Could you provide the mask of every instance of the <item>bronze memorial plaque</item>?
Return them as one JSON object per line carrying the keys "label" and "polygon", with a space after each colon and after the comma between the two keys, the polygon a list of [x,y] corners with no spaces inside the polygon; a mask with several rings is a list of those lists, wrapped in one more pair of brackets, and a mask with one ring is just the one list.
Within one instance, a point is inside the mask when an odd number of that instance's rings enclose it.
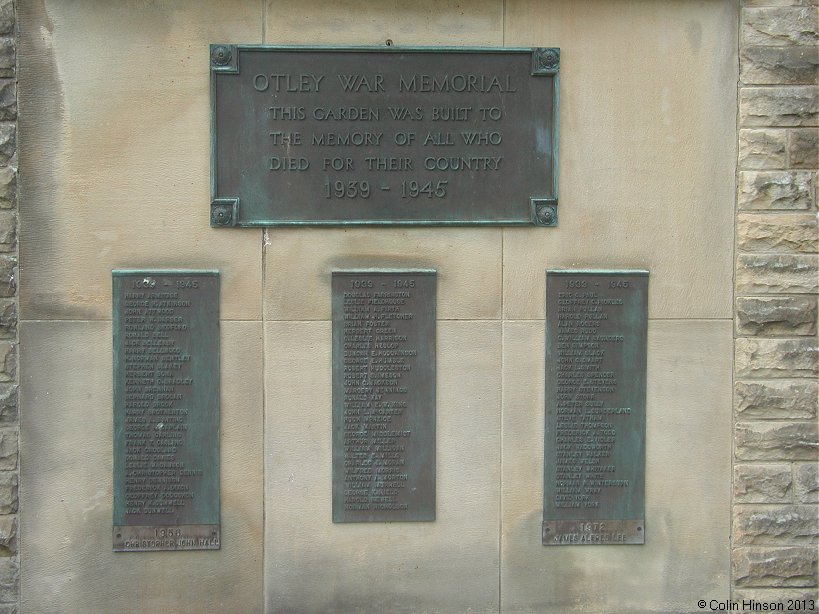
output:
{"label": "bronze memorial plaque", "polygon": [[544,470],[544,510],[542,535],[543,545],[645,544],[645,419],[647,306],[648,271],[584,271],[554,270],[546,273],[546,394]]}
{"label": "bronze memorial plaque", "polygon": [[333,462],[333,522],[430,521],[435,519],[436,464],[436,272],[429,270],[407,271],[335,271],[332,276],[333,354],[332,396]]}
{"label": "bronze memorial plaque", "polygon": [[211,225],[219,227],[326,225],[557,225],[557,139],[559,48],[310,47],[241,45],[211,45]]}
{"label": "bronze memorial plaque", "polygon": [[219,276],[217,271],[149,271],[113,270],[113,340],[114,472],[113,551],[210,550],[220,549],[219,418]]}

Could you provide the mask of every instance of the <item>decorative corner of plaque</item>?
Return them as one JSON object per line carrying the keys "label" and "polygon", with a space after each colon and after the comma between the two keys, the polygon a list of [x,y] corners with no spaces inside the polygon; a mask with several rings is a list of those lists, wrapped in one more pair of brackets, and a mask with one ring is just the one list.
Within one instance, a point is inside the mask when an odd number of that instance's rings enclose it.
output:
{"label": "decorative corner of plaque", "polygon": [[547,227],[556,227],[558,222],[557,213],[557,199],[531,198],[531,211],[533,223],[538,226]]}
{"label": "decorative corner of plaque", "polygon": [[237,225],[239,206],[239,199],[234,199],[223,198],[219,199],[214,199],[211,204],[211,227],[232,227]]}
{"label": "decorative corner of plaque", "polygon": [[544,76],[545,75],[555,75],[559,72],[560,56],[560,48],[534,48],[532,51],[532,75]]}
{"label": "decorative corner of plaque", "polygon": [[210,66],[212,71],[222,73],[235,74],[239,74],[238,57],[238,50],[236,45],[211,44],[210,47]]}

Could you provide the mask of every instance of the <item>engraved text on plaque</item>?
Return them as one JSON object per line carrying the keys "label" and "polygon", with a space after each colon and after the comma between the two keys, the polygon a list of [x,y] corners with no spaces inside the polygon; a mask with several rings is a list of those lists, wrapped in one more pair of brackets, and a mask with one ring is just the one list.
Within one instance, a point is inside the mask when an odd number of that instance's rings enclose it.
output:
{"label": "engraved text on plaque", "polygon": [[114,402],[114,493],[113,550],[120,551],[173,550],[207,550],[220,548],[219,429],[219,277],[216,271],[113,271]]}
{"label": "engraved text on plaque", "polygon": [[402,521],[427,521],[435,519],[435,385],[436,275],[434,271],[352,271],[334,272],[332,278],[333,344],[333,522]]}
{"label": "engraved text on plaque", "polygon": [[644,544],[645,523],[644,518],[646,344],[648,272],[644,271],[560,271],[547,271],[546,308],[546,400],[543,545]]}

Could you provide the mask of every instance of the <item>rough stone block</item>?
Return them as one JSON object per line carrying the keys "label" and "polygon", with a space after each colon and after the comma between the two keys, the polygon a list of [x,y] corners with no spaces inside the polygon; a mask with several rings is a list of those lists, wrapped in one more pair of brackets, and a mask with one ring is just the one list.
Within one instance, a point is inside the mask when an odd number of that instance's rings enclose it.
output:
{"label": "rough stone block", "polygon": [[10,341],[0,341],[0,382],[11,382],[15,381],[16,375],[16,345]]}
{"label": "rough stone block", "polygon": [[774,213],[770,214],[739,214],[737,230],[737,246],[740,251],[751,252],[771,252],[816,253],[819,246],[819,234],[817,234],[817,218],[815,214],[808,213],[802,214]]}
{"label": "rough stone block", "polygon": [[742,335],[815,335],[817,331],[817,296],[794,295],[792,296],[740,297],[736,299],[736,314],[737,334]]}
{"label": "rough stone block", "polygon": [[15,257],[6,255],[0,255],[0,297],[11,297],[15,295],[17,284],[17,261]]}
{"label": "rough stone block", "polygon": [[14,77],[16,73],[16,48],[15,37],[0,37],[0,78]]}
{"label": "rough stone block", "polygon": [[11,209],[16,207],[17,195],[17,171],[12,167],[0,167],[0,209]]}
{"label": "rough stone block", "polygon": [[819,533],[819,517],[814,506],[806,505],[742,505],[734,507],[733,526],[733,545],[803,545],[816,544]]}
{"label": "rough stone block", "polygon": [[10,252],[14,250],[16,246],[17,228],[17,220],[15,212],[10,210],[0,210],[0,252]]}
{"label": "rough stone block", "polygon": [[809,379],[800,380],[737,381],[735,385],[734,403],[737,420],[770,419],[808,419],[815,418],[819,409],[819,382]]}
{"label": "rough stone block", "polygon": [[8,514],[15,513],[18,508],[18,477],[16,472],[10,471],[0,471],[0,514]]}
{"label": "rough stone block", "polygon": [[795,477],[795,489],[796,501],[800,503],[815,503],[819,502],[819,464],[815,463],[801,463],[795,465],[794,469]]}
{"label": "rough stone block", "polygon": [[735,425],[735,458],[739,461],[747,461],[762,460],[767,461],[800,460],[809,461],[817,459],[817,441],[819,435],[816,422],[741,422]]}
{"label": "rough stone block", "polygon": [[813,204],[813,174],[805,171],[741,171],[738,176],[738,206],[740,210],[763,210],[767,209],[784,210],[810,209]]}
{"label": "rough stone block", "polygon": [[9,35],[14,34],[15,22],[14,0],[0,0],[0,35]]}
{"label": "rough stone block", "polygon": [[18,416],[18,394],[16,385],[0,384],[0,424],[5,425],[16,424]]}
{"label": "rough stone block", "polygon": [[779,129],[740,129],[739,134],[739,168],[748,170],[781,169],[786,165],[787,155],[787,131]]}
{"label": "rough stone block", "polygon": [[0,338],[16,338],[17,320],[17,308],[15,300],[0,300]]}
{"label": "rough stone block", "polygon": [[788,161],[790,167],[816,169],[819,165],[819,128],[808,128],[794,129],[790,131],[788,146]]}
{"label": "rough stone block", "polygon": [[783,503],[791,501],[793,478],[790,465],[784,464],[739,464],[734,466],[733,487],[733,503]]}
{"label": "rough stone block", "polygon": [[815,47],[802,46],[786,47],[763,47],[751,46],[742,49],[740,55],[740,80],[746,84],[810,84],[816,82],[816,73],[819,60]]}
{"label": "rough stone block", "polygon": [[16,152],[16,126],[12,123],[2,123],[0,126],[0,166],[8,166],[14,159]]}
{"label": "rough stone block", "polygon": [[819,117],[819,87],[805,85],[768,87],[745,87],[740,89],[739,108],[740,126],[747,128],[775,126],[783,127],[806,126],[815,126]]}
{"label": "rough stone block", "polygon": [[732,550],[732,573],[736,587],[816,587],[817,559],[816,549],[811,547],[743,547]]}
{"label": "rough stone block", "polygon": [[757,377],[761,378],[778,377],[815,377],[819,372],[819,350],[816,339],[782,339],[738,338],[735,343],[735,370],[738,377]]}
{"label": "rough stone block", "polygon": [[819,285],[819,259],[814,255],[756,254],[739,254],[737,257],[736,290],[739,295],[747,294],[790,293],[800,294],[805,293],[809,294],[816,293]]}
{"label": "rough stone block", "polygon": [[742,45],[784,46],[799,45],[815,45],[819,39],[819,28],[816,9],[811,7],[804,7],[780,8],[743,8],[741,17]]}
{"label": "rough stone block", "polygon": [[0,516],[0,556],[9,556],[17,553],[17,516],[11,515]]}
{"label": "rough stone block", "polygon": [[18,463],[18,432],[15,430],[0,430],[0,470],[16,470]]}
{"label": "rough stone block", "polygon": [[0,602],[16,602],[19,597],[19,586],[20,576],[18,563],[12,558],[2,558],[0,561]]}
{"label": "rough stone block", "polygon": [[17,117],[17,104],[16,79],[0,79],[0,120],[5,121],[14,121]]}

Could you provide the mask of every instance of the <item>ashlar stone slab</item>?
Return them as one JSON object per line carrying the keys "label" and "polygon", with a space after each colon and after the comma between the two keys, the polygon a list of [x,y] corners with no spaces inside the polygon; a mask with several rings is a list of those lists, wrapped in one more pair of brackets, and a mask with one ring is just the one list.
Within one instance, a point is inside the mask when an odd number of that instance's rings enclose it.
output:
{"label": "ashlar stone slab", "polygon": [[31,511],[21,523],[20,555],[26,570],[22,577],[23,610],[35,612],[150,611],[191,612],[262,611],[262,394],[261,323],[221,322],[221,494],[222,549],[208,552],[118,553],[111,552],[112,492],[112,457],[111,322],[63,322],[26,322],[21,325],[22,370],[27,373],[48,373],[48,377],[24,377],[21,434],[21,458],[22,506]]}
{"label": "ashlar stone slab", "polygon": [[384,45],[389,41],[396,45],[450,45],[457,46],[478,45],[503,46],[503,5],[495,0],[478,0],[465,4],[456,0],[420,0],[409,3],[398,0],[371,2],[367,0],[341,0],[330,3],[320,0],[306,0],[299,2],[297,11],[287,0],[265,0],[266,31],[266,44],[329,44]]}
{"label": "ashlar stone slab", "polygon": [[617,262],[617,268],[651,270],[649,317],[680,318],[730,318],[732,313],[730,281],[733,269],[733,212],[736,150],[737,6],[725,4],[665,3],[658,21],[642,2],[611,0],[583,3],[535,0],[511,0],[506,3],[505,45],[516,46],[547,44],[561,48],[559,189],[558,226],[547,234],[504,228],[504,317],[514,319],[543,318],[544,268],[599,268],[602,262]]}
{"label": "ashlar stone slab", "polygon": [[724,599],[730,587],[729,560],[731,451],[725,443],[731,436],[732,327],[730,321],[649,320],[648,328],[646,467],[646,543],[642,546],[543,547],[540,542],[542,504],[544,380],[531,374],[544,371],[544,323],[537,321],[504,323],[502,511],[501,610],[511,612],[667,612],[690,611],[694,589],[698,599]]}
{"label": "ashlar stone slab", "polygon": [[225,233],[210,228],[208,216],[209,188],[209,83],[200,61],[211,40],[261,41],[260,3],[246,0],[203,3],[191,0],[169,3],[68,3],[48,0],[19,5],[20,129],[27,136],[20,144],[20,188],[25,197],[27,235],[21,238],[21,266],[27,281],[20,294],[21,316],[30,319],[110,319],[110,270],[117,268],[165,268],[170,260],[179,268],[220,268],[222,275],[222,315],[231,320],[260,318],[261,232]]}
{"label": "ashlar stone slab", "polygon": [[500,479],[501,323],[437,321],[437,490],[436,521],[429,523],[333,523],[331,509],[331,322],[268,322],[265,326],[266,357],[265,494],[265,605],[270,612],[482,612],[497,611],[498,598]]}
{"label": "ashlar stone slab", "polygon": [[285,229],[268,231],[269,242],[265,251],[264,313],[267,320],[322,320],[331,318],[330,281],[332,270],[378,268],[415,270],[432,268],[438,272],[438,294],[437,311],[439,319],[492,319],[501,316],[501,259],[502,237],[500,229],[452,229],[438,229]]}

